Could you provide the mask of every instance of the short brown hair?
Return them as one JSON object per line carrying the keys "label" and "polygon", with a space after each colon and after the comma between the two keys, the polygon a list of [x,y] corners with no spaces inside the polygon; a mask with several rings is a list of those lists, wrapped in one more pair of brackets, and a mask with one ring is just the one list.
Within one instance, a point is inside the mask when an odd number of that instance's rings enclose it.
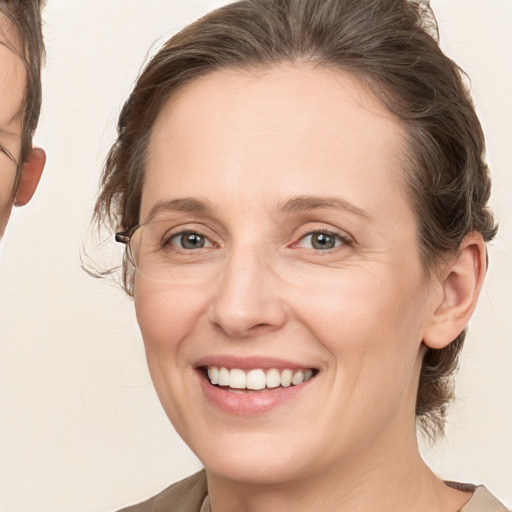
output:
{"label": "short brown hair", "polygon": [[[145,67],[120,115],[117,140],[110,150],[103,172],[100,192],[95,209],[96,221],[124,230],[138,223],[147,147],[152,128],[159,113],[171,95],[191,81],[215,70],[228,67],[259,68],[286,62],[303,62],[348,71],[369,85],[374,93],[405,126],[408,138],[407,152],[404,156],[405,175],[419,226],[418,243],[427,274],[445,257],[457,251],[464,236],[473,231],[481,233],[486,243],[494,238],[497,229],[487,205],[491,186],[489,171],[484,158],[485,145],[483,133],[460,68],[439,50],[436,20],[427,2],[402,0],[243,0],[219,9],[200,19],[170,39]],[[465,330],[448,346],[442,350],[427,349],[424,357],[417,398],[416,413],[420,427],[431,436],[442,433],[447,405],[453,394],[453,376],[465,335]],[[133,294],[133,272],[125,256],[123,264],[123,282],[126,293]]]}
{"label": "short brown hair", "polygon": [[[0,0],[0,12],[6,16],[15,28],[20,42],[19,49],[13,48],[25,65],[26,73],[26,85],[24,99],[21,152],[18,170],[18,178],[22,163],[26,158],[32,146],[32,139],[38,123],[40,114],[42,99],[41,70],[45,54],[42,30],[41,10],[44,3],[44,0]],[[15,191],[17,186],[18,180],[15,185]]]}

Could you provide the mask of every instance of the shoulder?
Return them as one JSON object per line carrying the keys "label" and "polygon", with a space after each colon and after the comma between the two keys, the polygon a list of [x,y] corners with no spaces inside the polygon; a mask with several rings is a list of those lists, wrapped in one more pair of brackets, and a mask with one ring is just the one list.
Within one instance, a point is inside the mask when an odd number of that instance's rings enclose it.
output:
{"label": "shoulder", "polygon": [[511,511],[507,508],[482,485],[477,486],[473,486],[473,495],[460,511],[461,512],[509,512]]}
{"label": "shoulder", "polygon": [[171,510],[174,512],[199,512],[202,504],[207,494],[207,485],[205,472],[203,470],[166,488],[158,494],[143,502],[123,509],[117,512],[168,512]]}

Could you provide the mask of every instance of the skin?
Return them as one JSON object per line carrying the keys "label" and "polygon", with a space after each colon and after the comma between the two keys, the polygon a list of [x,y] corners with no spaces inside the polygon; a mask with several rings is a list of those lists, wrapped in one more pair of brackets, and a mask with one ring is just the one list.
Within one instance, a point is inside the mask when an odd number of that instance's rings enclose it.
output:
{"label": "skin", "polygon": [[[277,511],[293,505],[302,511],[338,511],[403,510],[456,512],[470,496],[446,487],[424,464],[417,449],[414,408],[424,345],[445,346],[462,330],[474,308],[483,277],[484,246],[477,234],[467,237],[458,255],[429,282],[423,269],[417,242],[417,224],[402,177],[403,128],[356,79],[346,73],[296,65],[284,65],[261,72],[222,70],[200,78],[173,96],[161,113],[151,135],[141,210],[141,223],[159,202],[187,198],[208,203],[208,211],[159,211],[176,232],[188,229],[207,236],[208,246],[200,250],[183,250],[177,237],[169,253],[168,282],[137,273],[135,283],[135,306],[154,385],[170,421],[206,467],[212,511]],[[247,358],[259,356],[290,360],[318,370],[318,374],[291,400],[263,414],[252,416],[230,414],[212,405],[203,392],[195,365],[201,358],[220,355]],[[310,232],[329,232],[340,236],[336,247],[323,252],[312,247]],[[323,207],[296,198],[330,199]],[[292,200],[302,208],[282,208]]]}
{"label": "skin", "polygon": [[[19,56],[20,51],[17,34],[11,23],[4,15],[0,13],[0,142],[13,156],[19,163],[21,154],[21,144],[24,98],[26,83],[26,73],[24,65]],[[21,166],[20,182],[17,191],[13,190],[17,171],[16,164],[4,152],[0,152],[0,239],[4,233],[13,205],[23,206],[30,200],[36,188],[42,173],[46,158],[44,151],[39,148],[32,148],[27,157]]]}

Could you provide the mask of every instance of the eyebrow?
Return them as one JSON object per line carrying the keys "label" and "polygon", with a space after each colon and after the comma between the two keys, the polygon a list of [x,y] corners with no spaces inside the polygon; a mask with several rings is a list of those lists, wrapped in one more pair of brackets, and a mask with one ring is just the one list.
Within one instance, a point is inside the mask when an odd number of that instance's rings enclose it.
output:
{"label": "eyebrow", "polygon": [[156,203],[153,206],[150,211],[145,222],[149,222],[158,215],[165,212],[201,213],[205,214],[213,212],[213,206],[208,202],[192,198],[177,198],[179,199],[165,200],[161,200]]}
{"label": "eyebrow", "polygon": [[340,209],[345,210],[358,216],[368,219],[371,217],[368,211],[360,208],[340,197],[330,197],[318,196],[302,195],[288,200],[279,206],[279,211],[283,213],[302,213],[312,210],[328,208]]}
{"label": "eyebrow", "polygon": [[[304,195],[292,198],[279,205],[278,209],[279,213],[301,213],[317,209],[329,208],[342,209],[361,217],[369,219],[371,216],[368,212],[339,197],[331,197]],[[168,200],[161,200],[154,204],[144,222],[148,223],[161,213],[174,212],[211,214],[214,208],[210,202],[193,198],[179,198]]]}

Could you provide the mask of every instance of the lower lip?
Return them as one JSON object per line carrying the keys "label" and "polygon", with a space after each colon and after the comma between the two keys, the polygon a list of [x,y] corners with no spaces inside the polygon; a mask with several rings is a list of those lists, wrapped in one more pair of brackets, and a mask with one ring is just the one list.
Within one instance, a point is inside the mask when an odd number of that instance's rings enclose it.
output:
{"label": "lower lip", "polygon": [[199,376],[202,389],[208,400],[216,407],[227,413],[239,416],[254,416],[266,413],[276,409],[294,399],[303,391],[308,388],[315,379],[314,378],[295,386],[275,388],[259,392],[234,392],[212,385],[204,376],[201,370]]}

